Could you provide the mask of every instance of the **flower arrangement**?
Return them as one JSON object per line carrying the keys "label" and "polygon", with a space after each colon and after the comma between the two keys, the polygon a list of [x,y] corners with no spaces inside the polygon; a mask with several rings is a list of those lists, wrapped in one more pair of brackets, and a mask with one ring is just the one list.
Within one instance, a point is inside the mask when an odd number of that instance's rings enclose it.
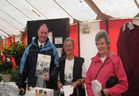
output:
{"label": "flower arrangement", "polygon": [[[22,42],[16,41],[18,42],[15,42],[11,43],[9,47],[7,47],[2,50],[5,57],[5,61],[1,60],[0,61],[0,70],[2,70],[2,73],[9,74],[7,73],[12,73],[12,78],[16,79],[14,78],[16,78],[20,68],[20,64],[21,58],[26,47],[26,44]],[[16,64],[16,66],[14,66],[15,71],[14,69],[13,71],[13,63],[11,62],[11,58],[12,56],[15,60]]]}
{"label": "flower arrangement", "polygon": [[[14,57],[15,61],[17,61],[16,64],[17,65],[19,66],[20,65],[20,61],[24,51],[26,47],[26,44],[22,42],[16,41],[18,42],[14,42],[8,47],[3,50],[3,55],[4,53],[5,57]],[[18,63],[17,64],[17,62],[18,62]]]}
{"label": "flower arrangement", "polygon": [[22,42],[16,41],[18,42],[14,42],[8,47],[3,50],[3,53],[5,56],[14,57],[15,59],[21,57],[26,47],[26,44]]}

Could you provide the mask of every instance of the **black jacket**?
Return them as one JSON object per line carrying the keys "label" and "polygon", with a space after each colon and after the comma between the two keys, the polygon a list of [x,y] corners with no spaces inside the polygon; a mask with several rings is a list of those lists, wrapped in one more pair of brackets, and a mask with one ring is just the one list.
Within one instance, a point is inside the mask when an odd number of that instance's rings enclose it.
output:
{"label": "black jacket", "polygon": [[[38,54],[43,54],[52,56],[51,57],[50,69],[49,73],[50,79],[49,81],[46,81],[47,88],[51,88],[54,89],[56,88],[56,84],[58,67],[57,65],[59,65],[59,63],[55,64],[55,60],[56,60],[55,58],[59,59],[58,58],[58,54],[55,47],[50,43],[49,38],[46,42],[43,48],[41,49],[39,48],[37,43],[37,39],[35,40],[34,40],[33,44],[29,45],[29,47],[27,53],[28,53],[26,57],[26,60],[22,60],[25,62],[23,70],[21,74],[21,81],[19,85],[19,88],[22,88],[27,77],[28,77],[28,86],[30,86],[35,87],[36,85],[37,77],[35,75],[36,70],[37,58]],[[24,58],[24,54],[23,57],[21,58]],[[54,53],[55,50],[55,55]]]}
{"label": "black jacket", "polygon": [[[74,61],[73,74],[73,78],[72,82],[74,82],[78,80],[78,79],[82,79],[82,66],[84,62],[84,59],[83,58],[74,56]],[[63,85],[64,85],[64,80],[65,82],[64,78],[65,64],[65,59],[61,59],[60,62],[60,80]],[[78,85],[79,92],[79,96],[85,96],[85,92],[84,88],[82,88],[81,84],[79,87]],[[75,88],[74,91],[73,95],[70,96],[77,96],[77,92]]]}

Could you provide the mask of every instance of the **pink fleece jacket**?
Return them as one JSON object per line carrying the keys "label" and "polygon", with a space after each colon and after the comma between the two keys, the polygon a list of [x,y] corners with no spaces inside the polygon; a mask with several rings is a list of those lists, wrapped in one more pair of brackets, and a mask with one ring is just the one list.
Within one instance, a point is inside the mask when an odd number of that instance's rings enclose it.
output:
{"label": "pink fleece jacket", "polygon": [[[121,96],[121,93],[125,93],[123,92],[127,91],[128,87],[128,83],[126,74],[124,69],[120,58],[117,54],[113,54],[106,62],[105,64],[99,73],[96,79],[102,84],[102,88],[105,89],[106,87],[106,83],[108,79],[112,76],[116,76],[118,79],[118,84],[117,84],[111,88],[109,88],[110,95],[113,96]],[[85,84],[86,82],[86,88],[88,96],[94,96],[91,85],[92,80],[94,80],[96,75],[98,71],[102,65],[103,64],[99,57],[99,52],[93,59],[92,57],[92,61],[87,73],[86,79]],[[110,51],[109,51],[106,57],[106,59],[109,55]]]}

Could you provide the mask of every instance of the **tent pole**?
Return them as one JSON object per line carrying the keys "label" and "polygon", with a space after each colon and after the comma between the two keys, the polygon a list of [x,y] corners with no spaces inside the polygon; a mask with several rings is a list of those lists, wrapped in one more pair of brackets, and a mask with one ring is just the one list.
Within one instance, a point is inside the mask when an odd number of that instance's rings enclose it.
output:
{"label": "tent pole", "polygon": [[109,26],[108,21],[108,19],[105,19],[105,22],[106,32],[109,33],[108,31],[109,27],[108,24]]}

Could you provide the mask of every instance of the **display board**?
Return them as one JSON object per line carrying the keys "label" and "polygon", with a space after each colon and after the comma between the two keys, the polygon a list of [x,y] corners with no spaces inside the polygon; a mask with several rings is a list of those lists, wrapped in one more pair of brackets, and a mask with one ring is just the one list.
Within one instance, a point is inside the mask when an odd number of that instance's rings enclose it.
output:
{"label": "display board", "polygon": [[60,53],[62,46],[63,48],[63,43],[66,37],[69,37],[70,26],[69,22],[69,18],[64,18],[60,19],[50,19],[44,20],[28,21],[27,24],[27,41],[28,45],[32,42],[33,38],[35,38],[37,36],[37,32],[40,24],[44,23],[47,24],[49,33],[49,36],[48,36],[51,42],[55,45],[59,52]]}

